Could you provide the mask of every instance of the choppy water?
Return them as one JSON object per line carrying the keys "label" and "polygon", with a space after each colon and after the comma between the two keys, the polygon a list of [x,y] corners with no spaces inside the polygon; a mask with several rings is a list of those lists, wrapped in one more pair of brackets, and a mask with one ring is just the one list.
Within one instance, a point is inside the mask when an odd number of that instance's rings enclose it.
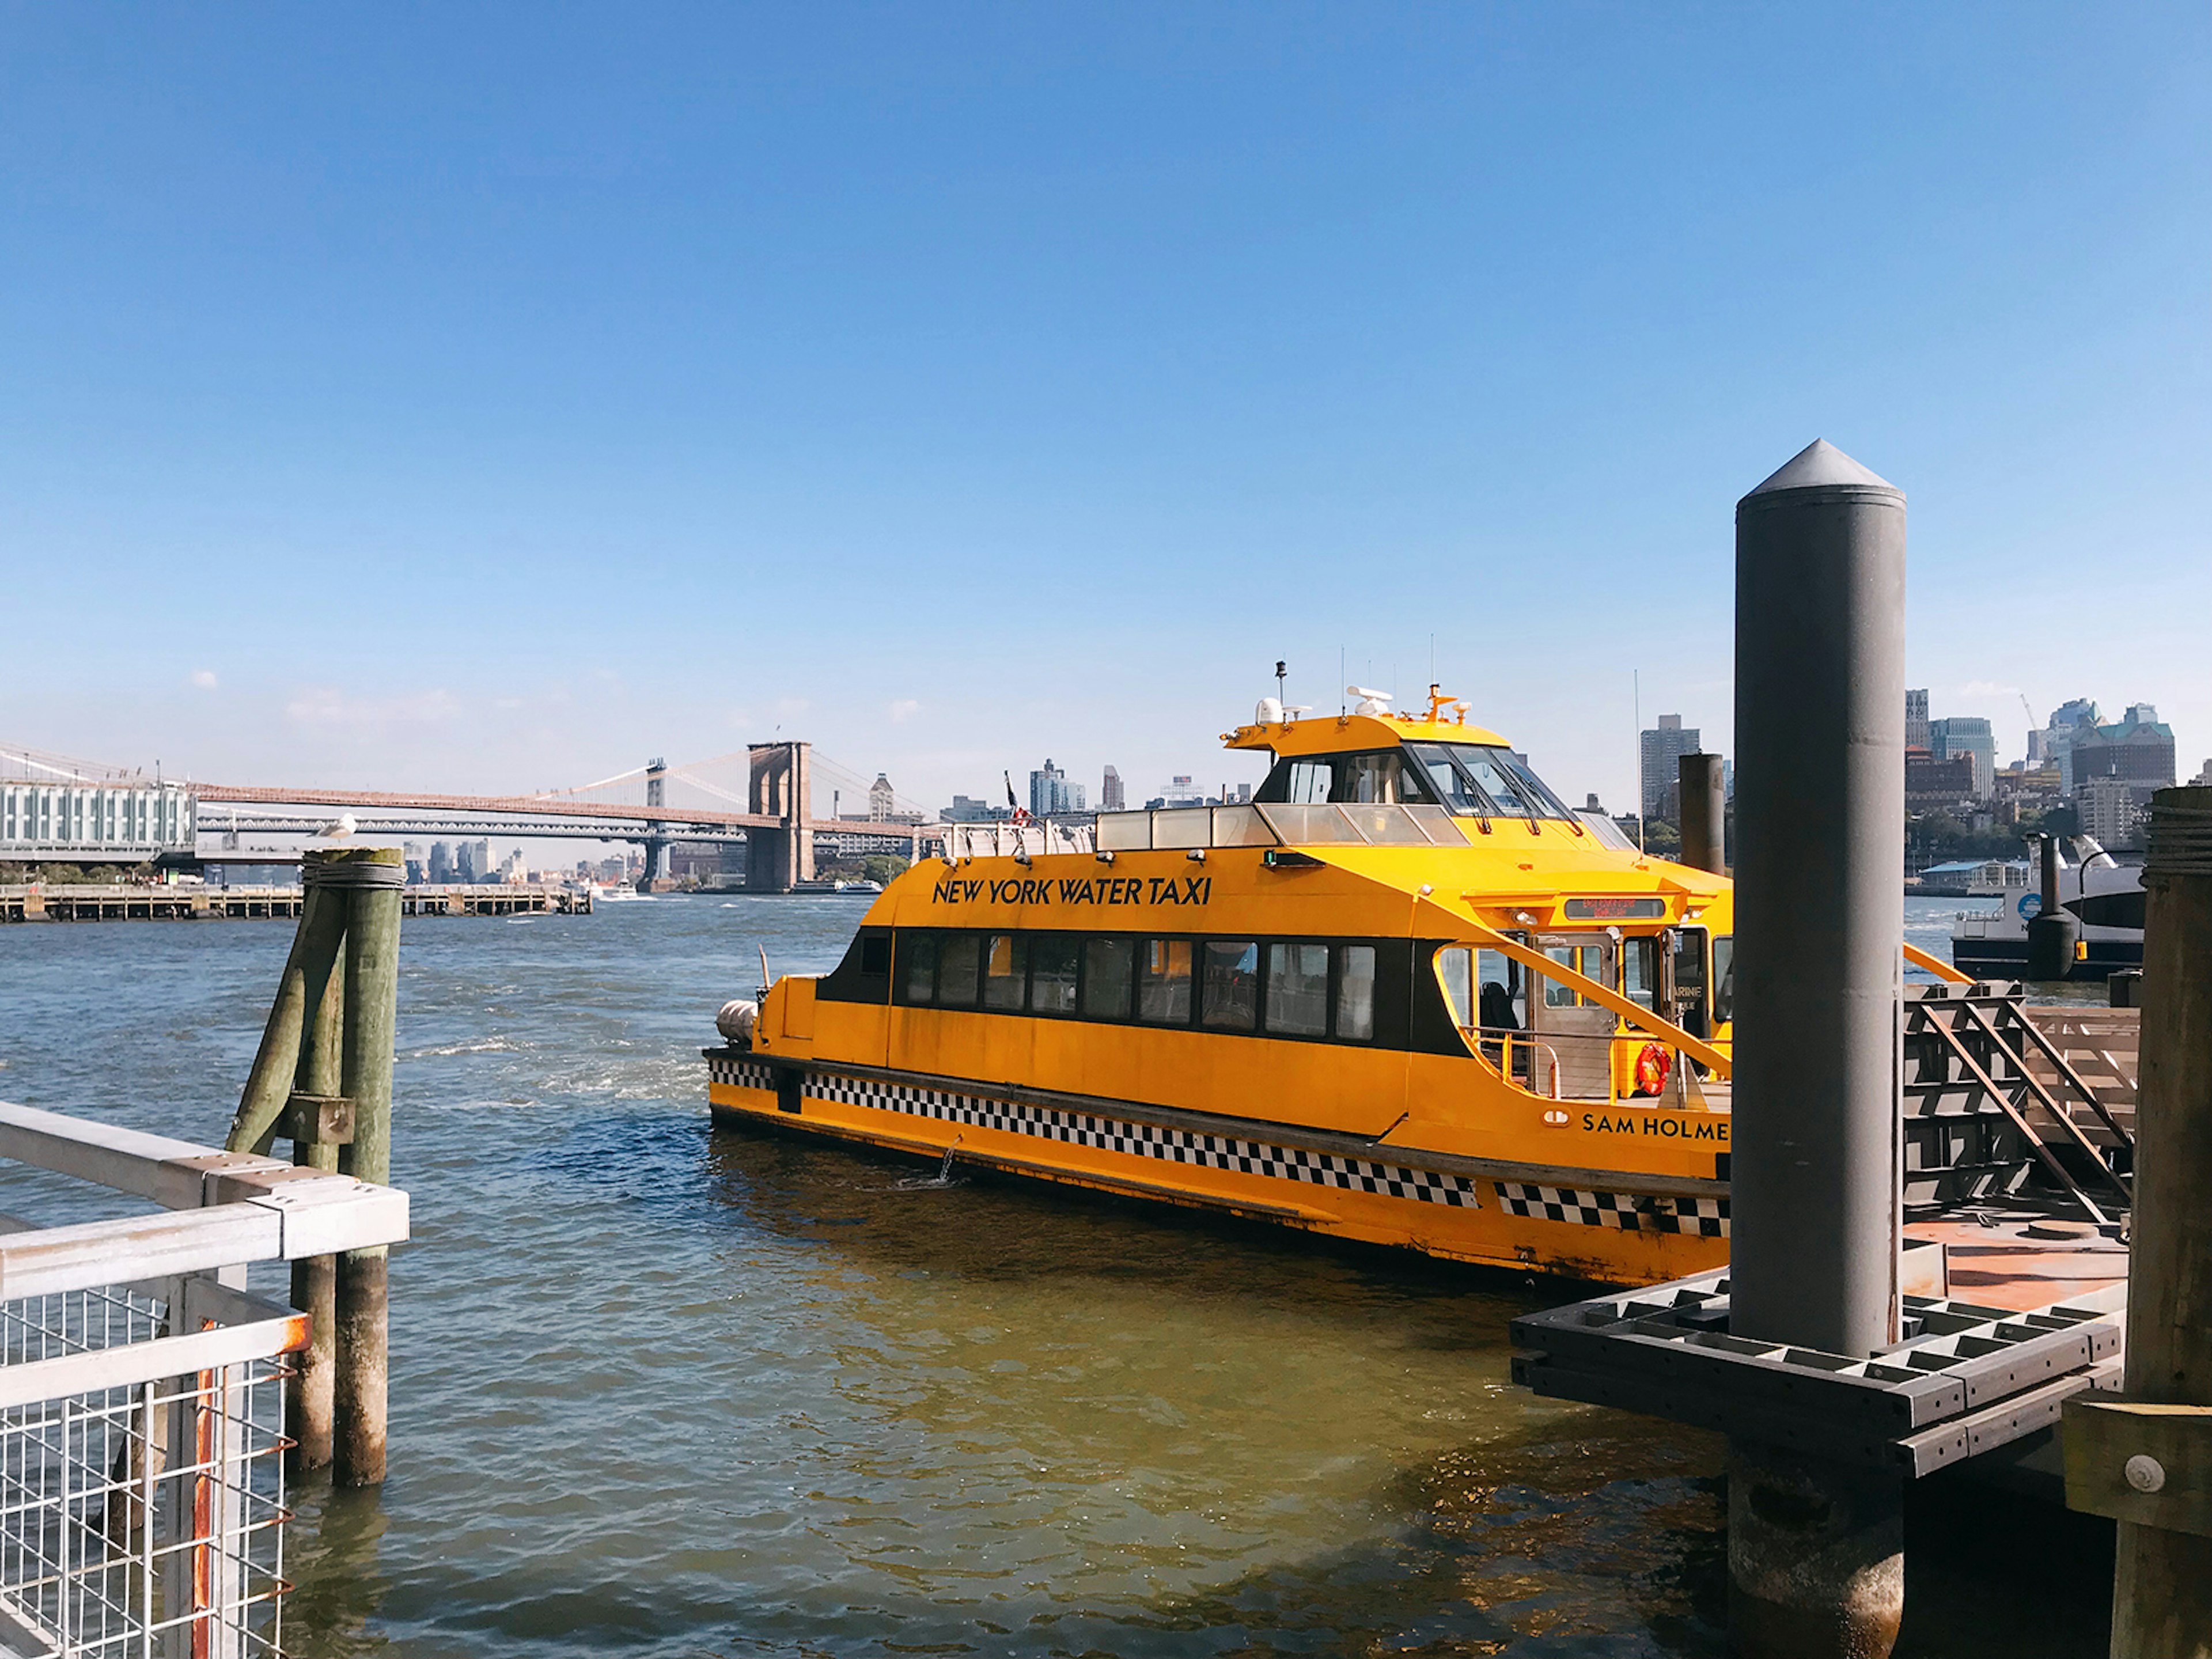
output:
{"label": "choppy water", "polygon": [[[404,934],[395,1179],[412,1192],[416,1235],[393,1265],[392,1480],[380,1494],[301,1493],[288,1644],[301,1654],[511,1655],[1718,1655],[1723,1613],[1718,1442],[1635,1418],[1536,1401],[1507,1386],[1507,1321],[1563,1289],[985,1181],[707,1127],[699,1050],[720,1001],[757,983],[761,945],[778,972],[830,966],[860,914],[854,900],[681,898],[605,907],[592,918],[410,921]],[[0,928],[0,1097],[215,1141],[228,1121],[292,929],[286,922]],[[2094,1540],[2086,1579],[2000,1556],[1915,1555],[1906,1653],[1976,1656],[2101,1652]]]}

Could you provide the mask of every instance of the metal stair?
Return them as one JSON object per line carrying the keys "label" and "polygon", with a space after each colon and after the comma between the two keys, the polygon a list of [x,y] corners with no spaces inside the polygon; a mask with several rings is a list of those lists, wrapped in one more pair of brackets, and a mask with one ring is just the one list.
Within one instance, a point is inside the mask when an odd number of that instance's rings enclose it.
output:
{"label": "metal stair", "polygon": [[1906,987],[1904,1004],[1902,1107],[1905,1203],[1909,1212],[2002,1201],[2039,1185],[2069,1198],[2100,1224],[2112,1221],[2130,1206],[2134,1142],[2128,1127],[2030,1017],[2016,981]]}

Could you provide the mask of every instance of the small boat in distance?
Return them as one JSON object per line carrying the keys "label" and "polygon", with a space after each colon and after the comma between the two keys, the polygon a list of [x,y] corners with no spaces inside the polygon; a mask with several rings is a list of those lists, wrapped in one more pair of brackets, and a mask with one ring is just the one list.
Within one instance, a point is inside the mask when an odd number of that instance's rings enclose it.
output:
{"label": "small boat in distance", "polygon": [[1475,1261],[1625,1282],[1659,1282],[1723,1265],[1727,1253],[1734,896],[1727,878],[1642,853],[1570,811],[1507,743],[1433,688],[1425,713],[1395,714],[1375,694],[1340,716],[1311,719],[1270,697],[1224,744],[1273,763],[1251,803],[1101,814],[1091,830],[1052,822],[948,826],[945,851],[902,873],[872,903],[841,965],[821,977],[787,975],[721,1012],[722,1045],[707,1050],[709,1105],[719,1121],[803,1133]]}

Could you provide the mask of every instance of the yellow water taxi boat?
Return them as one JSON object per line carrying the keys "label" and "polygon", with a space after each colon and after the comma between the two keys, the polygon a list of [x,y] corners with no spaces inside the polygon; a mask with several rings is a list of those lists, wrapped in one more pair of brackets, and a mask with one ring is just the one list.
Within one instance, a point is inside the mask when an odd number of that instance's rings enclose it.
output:
{"label": "yellow water taxi boat", "polygon": [[941,855],[918,862],[872,902],[842,964],[821,977],[788,975],[722,1013],[726,1045],[708,1049],[710,1106],[719,1120],[791,1129],[1470,1261],[1631,1283],[1662,1282],[1721,1265],[1727,1258],[1732,898],[1727,878],[1641,853],[1605,818],[1565,807],[1499,737],[1432,689],[1425,712],[1395,714],[1373,697],[1340,715],[1304,718],[1269,698],[1224,744],[1273,757],[1252,803],[1101,815],[1089,830],[1047,823],[949,827]]}

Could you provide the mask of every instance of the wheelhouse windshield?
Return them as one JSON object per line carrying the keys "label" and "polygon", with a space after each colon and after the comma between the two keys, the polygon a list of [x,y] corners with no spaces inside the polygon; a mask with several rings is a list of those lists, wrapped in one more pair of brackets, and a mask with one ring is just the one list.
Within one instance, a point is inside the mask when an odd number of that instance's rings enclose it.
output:
{"label": "wheelhouse windshield", "polygon": [[1437,793],[1455,814],[1462,816],[1547,818],[1573,821],[1573,816],[1540,779],[1506,749],[1454,742],[1406,744]]}

